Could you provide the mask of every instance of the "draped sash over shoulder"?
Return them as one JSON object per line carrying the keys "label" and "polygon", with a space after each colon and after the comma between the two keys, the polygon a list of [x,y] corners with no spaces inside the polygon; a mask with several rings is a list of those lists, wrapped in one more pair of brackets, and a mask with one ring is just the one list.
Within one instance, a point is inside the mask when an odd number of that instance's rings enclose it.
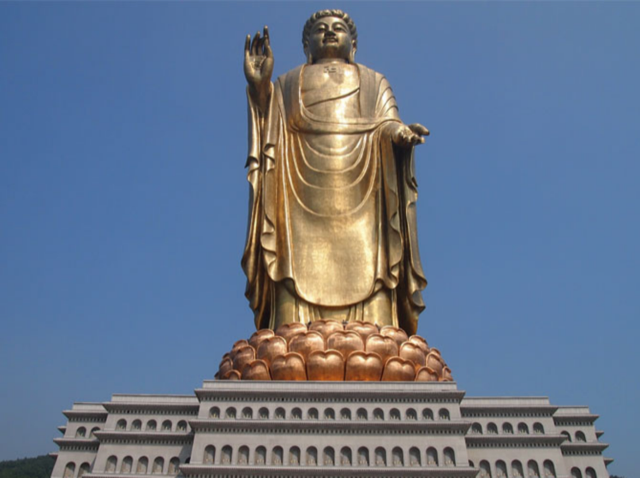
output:
{"label": "draped sash over shoulder", "polygon": [[[399,325],[410,333],[416,333],[418,315],[424,307],[421,295],[426,283],[418,254],[415,213],[417,193],[413,169],[413,151],[395,148],[385,132],[385,124],[399,121],[396,103],[387,80],[381,75],[361,65],[357,65],[359,77],[358,86],[329,88],[301,97],[302,67],[298,67],[279,78],[273,86],[267,118],[261,119],[249,96],[249,136],[248,177],[251,187],[249,225],[242,265],[247,275],[247,296],[254,311],[258,328],[268,327],[272,299],[271,288],[273,283],[286,282],[302,300],[320,307],[345,307],[365,301],[383,287],[396,292]],[[352,118],[332,118],[313,113],[313,105],[326,101],[340,102],[357,100],[360,116]]]}

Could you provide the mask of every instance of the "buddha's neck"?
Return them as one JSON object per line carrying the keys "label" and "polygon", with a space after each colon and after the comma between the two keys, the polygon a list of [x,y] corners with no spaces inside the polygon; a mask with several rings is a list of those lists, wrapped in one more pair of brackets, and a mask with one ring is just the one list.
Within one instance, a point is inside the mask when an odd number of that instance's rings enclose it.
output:
{"label": "buddha's neck", "polygon": [[320,64],[335,63],[346,64],[350,63],[345,59],[339,58],[323,58],[315,61],[314,60],[314,64]]}

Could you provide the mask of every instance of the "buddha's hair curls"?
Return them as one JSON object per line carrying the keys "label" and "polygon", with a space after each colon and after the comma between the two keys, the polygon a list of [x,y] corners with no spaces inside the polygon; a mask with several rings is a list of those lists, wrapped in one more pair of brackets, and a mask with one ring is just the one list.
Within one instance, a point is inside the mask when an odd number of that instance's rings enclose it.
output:
{"label": "buddha's hair curls", "polygon": [[308,41],[311,30],[315,22],[320,19],[326,17],[336,17],[342,19],[348,27],[355,47],[357,48],[357,31],[355,23],[349,15],[341,10],[337,9],[327,9],[318,11],[311,15],[309,19],[306,22],[303,31],[302,38],[302,42],[305,47],[308,45]]}

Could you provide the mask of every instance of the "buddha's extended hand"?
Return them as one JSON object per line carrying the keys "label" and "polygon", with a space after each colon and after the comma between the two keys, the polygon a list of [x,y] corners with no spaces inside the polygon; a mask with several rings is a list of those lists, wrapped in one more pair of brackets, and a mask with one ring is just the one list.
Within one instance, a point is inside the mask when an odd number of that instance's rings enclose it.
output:
{"label": "buddha's extended hand", "polygon": [[246,38],[244,52],[244,72],[248,83],[251,96],[258,104],[261,110],[265,111],[270,91],[270,82],[273,71],[274,61],[270,44],[268,27],[265,25],[262,38],[258,31],[251,42],[250,34]]}
{"label": "buddha's extended hand", "polygon": [[409,125],[405,125],[400,123],[392,123],[393,125],[390,135],[392,141],[396,144],[403,147],[409,147],[424,143],[424,136],[428,136],[430,134],[427,128],[417,123]]}

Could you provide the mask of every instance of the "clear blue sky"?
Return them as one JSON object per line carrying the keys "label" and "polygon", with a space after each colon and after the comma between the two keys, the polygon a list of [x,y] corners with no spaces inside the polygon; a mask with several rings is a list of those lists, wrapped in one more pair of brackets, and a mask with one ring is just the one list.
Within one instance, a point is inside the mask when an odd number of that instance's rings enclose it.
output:
{"label": "clear blue sky", "polygon": [[429,283],[419,333],[444,352],[460,388],[470,395],[549,395],[554,404],[589,404],[613,458],[610,473],[636,476],[640,391],[638,376],[639,289],[640,65],[640,4],[619,2],[293,3],[2,2],[0,10],[0,460],[55,451],[56,427],[66,421],[60,413],[75,401],[108,401],[112,393],[188,393],[215,374],[220,357],[234,341],[252,334],[252,318],[243,294],[244,278],[239,265],[246,228],[248,186],[245,177],[247,125],[242,56],[244,35],[270,25],[276,76],[302,62],[301,29],[308,15],[317,9],[337,6],[351,13],[359,27],[358,61],[386,75],[393,87],[405,122],[423,122],[433,134],[417,153],[420,246]]}

